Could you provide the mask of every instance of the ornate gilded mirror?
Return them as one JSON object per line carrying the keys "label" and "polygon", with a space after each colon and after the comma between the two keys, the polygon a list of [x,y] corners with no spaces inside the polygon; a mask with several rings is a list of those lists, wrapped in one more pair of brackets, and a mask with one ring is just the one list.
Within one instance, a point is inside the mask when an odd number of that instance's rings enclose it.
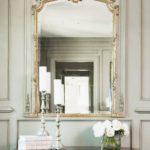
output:
{"label": "ornate gilded mirror", "polygon": [[[33,16],[34,20],[33,33],[34,37],[33,44],[33,56],[32,63],[33,61],[32,84],[32,93],[31,100],[27,99],[25,105],[25,115],[30,116],[36,116],[40,113],[41,109],[43,90],[44,94],[45,113],[51,116],[55,115],[55,101],[56,97],[63,98],[63,103],[62,116],[80,117],[105,116],[122,116],[124,113],[124,101],[120,100],[120,81],[119,77],[120,67],[119,61],[120,57],[119,28],[119,1],[115,0],[37,0],[33,6]],[[58,85],[58,81],[63,87],[63,92],[60,92],[60,88]]]}

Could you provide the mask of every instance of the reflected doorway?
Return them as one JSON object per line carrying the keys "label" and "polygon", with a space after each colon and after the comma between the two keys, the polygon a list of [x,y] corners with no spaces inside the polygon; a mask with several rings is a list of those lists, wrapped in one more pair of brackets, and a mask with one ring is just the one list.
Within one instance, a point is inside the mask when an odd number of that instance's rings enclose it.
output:
{"label": "reflected doorway", "polygon": [[[93,70],[94,66],[93,62],[56,62],[55,67],[56,65],[56,79],[62,79],[62,82],[65,86],[65,103],[64,112],[67,113],[71,113],[71,110],[72,112],[73,113],[90,113],[94,111],[93,100],[94,100],[93,93]],[[69,106],[69,105],[73,103],[74,103],[72,110]],[[71,100],[71,95],[68,93],[72,93],[72,97],[73,97]],[[83,100],[83,94],[87,94],[85,95]],[[71,85],[73,89],[71,90]],[[78,109],[75,109],[75,107],[78,108]],[[77,106],[81,106],[80,108]],[[81,108],[83,108],[84,109],[79,109]],[[82,92],[84,93],[79,93]],[[73,96],[74,94],[74,98]],[[66,106],[66,110],[65,108]]]}

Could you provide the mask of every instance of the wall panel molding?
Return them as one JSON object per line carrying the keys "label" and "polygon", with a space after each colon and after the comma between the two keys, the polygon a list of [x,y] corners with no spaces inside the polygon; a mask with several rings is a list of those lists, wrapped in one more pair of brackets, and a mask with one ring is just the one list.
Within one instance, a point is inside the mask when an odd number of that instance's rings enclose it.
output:
{"label": "wall panel molding", "polygon": [[24,108],[24,112],[28,113],[31,112],[31,105],[32,103],[31,98],[32,94],[31,92],[32,84],[31,80],[32,82],[32,58],[33,52],[32,54],[33,50],[33,23],[32,8],[31,10],[32,5],[32,1],[30,0],[24,0],[24,6],[25,4],[24,11],[24,53],[25,59],[24,57],[25,63],[24,61],[25,65],[25,93]]}
{"label": "wall panel molding", "polygon": [[0,5],[3,5],[2,9],[0,9],[0,25],[1,23],[0,30],[0,54],[0,83],[1,81],[0,88],[0,101],[10,100],[9,99],[9,46],[10,48],[9,44],[10,26],[10,0],[4,0],[6,1],[0,0]]}
{"label": "wall panel molding", "polygon": [[[149,137],[150,133],[149,131],[148,133],[149,130],[150,120],[148,119],[146,120],[140,120],[140,124],[139,133],[140,142],[139,145],[140,143],[139,147],[140,145],[140,150],[149,150],[150,145],[149,140],[148,140],[150,136]],[[147,131],[145,128],[146,131],[144,133],[144,127],[146,128],[146,124],[149,124],[147,127],[148,127]],[[145,122],[145,126],[144,125]]]}
{"label": "wall panel molding", "polygon": [[135,110],[136,114],[137,113],[145,114],[144,113],[150,114],[150,108],[147,108],[137,107]]}
{"label": "wall panel molding", "polygon": [[10,140],[9,142],[10,129],[9,120],[7,119],[0,119],[0,130],[1,128],[0,133],[0,138],[1,140],[0,145],[0,149],[4,150],[8,150],[9,148]]}
{"label": "wall panel molding", "polygon": [[5,105],[4,107],[0,106],[0,113],[10,113],[14,111],[14,109],[12,107],[8,106],[6,107]]}
{"label": "wall panel molding", "polygon": [[150,79],[149,74],[150,76],[150,70],[149,66],[150,64],[149,57],[150,51],[149,53],[150,43],[148,40],[150,37],[150,31],[148,27],[150,24],[149,17],[148,15],[150,11],[150,4],[149,6],[150,2],[147,0],[140,0],[141,6],[141,11],[140,9],[141,15],[141,25],[140,23],[141,27],[141,52],[140,56],[141,56],[140,60],[141,64],[140,68],[141,74],[141,79],[140,77],[141,81],[140,80],[141,87],[140,85],[141,89],[141,100],[150,101],[150,96],[149,91],[148,89],[150,88],[150,84],[146,84],[149,83],[150,83]]}
{"label": "wall panel molding", "polygon": [[[118,105],[118,109],[123,108],[123,110],[117,110],[125,113],[126,113],[127,103],[126,104],[127,96],[127,91],[126,87],[127,88],[126,84],[127,78],[127,59],[126,61],[127,57],[126,58],[127,54],[127,44],[126,46],[127,40],[127,33],[126,35],[127,29],[127,17],[126,19],[127,13],[127,1],[125,0],[124,1],[120,1],[120,14],[119,23],[120,23],[119,27],[119,31],[120,39],[119,46],[120,50],[119,55],[118,53],[120,59],[118,59],[118,66],[119,70],[118,68],[119,76],[120,80],[118,84],[120,91],[119,90],[120,94],[119,97],[121,100],[119,104]],[[122,105],[123,103],[123,107],[119,107]]]}

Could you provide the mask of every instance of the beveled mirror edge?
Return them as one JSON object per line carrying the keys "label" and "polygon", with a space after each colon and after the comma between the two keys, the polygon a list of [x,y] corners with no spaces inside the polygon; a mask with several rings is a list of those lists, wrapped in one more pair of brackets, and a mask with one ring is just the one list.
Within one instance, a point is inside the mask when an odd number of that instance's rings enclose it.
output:
{"label": "beveled mirror edge", "polygon": [[[117,65],[116,65],[118,57],[117,56],[117,50],[120,49],[116,47],[119,46],[118,32],[117,29],[116,31],[118,22],[119,10],[119,5],[114,5],[115,1],[113,0],[97,0],[95,1],[105,2],[108,8],[113,14],[113,76],[112,86],[113,85],[112,93],[113,101],[112,108],[112,112],[102,112],[95,114],[65,114],[61,116],[64,117],[106,117],[125,117],[125,113],[124,112],[120,113],[117,110],[117,98],[119,93],[118,92],[118,82],[119,82],[117,78],[118,74],[117,69]],[[33,44],[34,42],[33,49],[33,67],[32,86],[32,93],[31,104],[31,108],[27,113],[26,109],[25,109],[24,116],[27,117],[36,117],[41,115],[39,114],[38,113],[39,100],[38,97],[38,58],[38,34],[37,30],[38,30],[37,18],[38,12],[40,12],[46,3],[51,2],[58,1],[56,0],[40,0],[40,1],[37,5],[33,5],[32,12],[33,10],[34,24],[34,37]],[[53,117],[56,114],[48,114],[47,116]],[[25,103],[25,108],[26,108],[27,107]],[[81,0],[77,0],[79,1]]]}

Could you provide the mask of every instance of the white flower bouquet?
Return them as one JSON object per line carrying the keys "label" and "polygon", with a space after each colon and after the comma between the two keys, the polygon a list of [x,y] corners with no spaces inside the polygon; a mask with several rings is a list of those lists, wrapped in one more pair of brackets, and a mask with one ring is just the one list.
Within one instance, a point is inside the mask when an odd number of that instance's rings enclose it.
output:
{"label": "white flower bouquet", "polygon": [[99,122],[95,124],[94,123],[93,129],[95,137],[102,137],[102,139],[101,146],[103,147],[107,147],[107,149],[120,149],[121,147],[121,138],[122,136],[126,136],[129,135],[129,128],[127,124],[125,123],[121,123],[120,121],[116,120],[111,121],[107,120],[103,122]]}

